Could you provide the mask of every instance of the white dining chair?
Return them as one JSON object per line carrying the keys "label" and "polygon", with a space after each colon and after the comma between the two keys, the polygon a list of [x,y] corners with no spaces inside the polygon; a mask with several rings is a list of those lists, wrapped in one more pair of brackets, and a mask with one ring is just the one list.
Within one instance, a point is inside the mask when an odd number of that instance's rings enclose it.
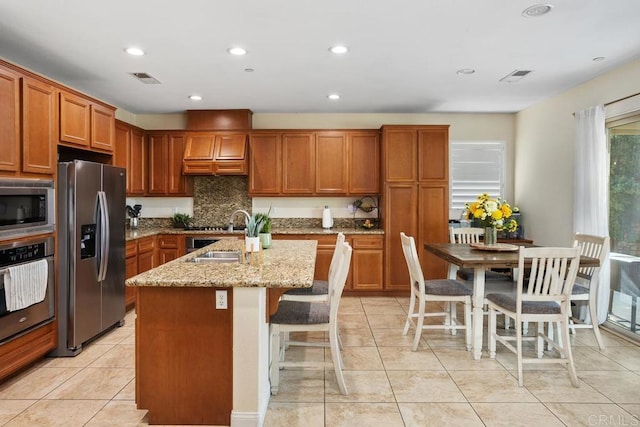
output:
{"label": "white dining chair", "polygon": [[[471,323],[471,296],[473,292],[472,288],[459,281],[450,279],[437,279],[425,280],[417,253],[414,238],[401,232],[401,240],[402,248],[409,272],[411,293],[409,310],[402,334],[406,336],[411,326],[415,326],[415,333],[412,348],[413,352],[417,350],[423,329],[451,329],[452,333],[458,329],[464,329],[466,349],[471,351],[471,336],[472,332]],[[444,302],[447,308],[455,305],[445,303],[459,302],[464,303],[464,325],[459,324],[456,317],[451,315],[450,308],[442,312],[427,312],[427,302]],[[429,316],[445,316],[445,324],[424,324],[424,319]]]}
{"label": "white dining chair", "polygon": [[[297,288],[286,291],[281,297],[280,300],[299,301],[328,301],[329,287],[328,289],[329,281],[325,280],[314,279],[311,287],[307,288]],[[338,231],[336,239],[336,244],[331,260],[327,277],[331,275],[332,271],[337,267],[337,259],[340,252],[340,246],[345,240],[345,234]]]}
{"label": "white dining chair", "polygon": [[[518,384],[523,387],[523,363],[559,363],[567,365],[571,382],[575,387],[579,387],[569,339],[569,315],[571,308],[570,301],[572,289],[577,275],[580,258],[580,248],[561,248],[543,247],[527,248],[521,247],[519,253],[519,270],[517,291],[515,295],[508,295],[500,293],[493,293],[486,296],[489,312],[488,330],[489,338],[489,357],[495,358],[497,341],[516,354],[517,358]],[[508,316],[514,320],[516,335],[500,335],[497,331],[497,316],[498,312]],[[557,324],[562,338],[557,342],[544,333],[544,323]],[[523,357],[523,342],[527,340],[536,340],[537,357]],[[545,342],[560,352],[560,358],[543,358],[542,352]],[[536,336],[523,336],[523,322],[537,323],[538,327]],[[528,268],[528,276],[525,280],[525,264]],[[528,280],[527,287],[523,285]],[[515,348],[511,342],[516,342]]]}
{"label": "white dining chair", "polygon": [[329,302],[291,301],[285,300],[279,302],[278,309],[270,318],[270,343],[271,347],[270,358],[270,372],[271,394],[276,395],[279,390],[279,369],[290,367],[309,367],[309,362],[296,362],[286,361],[284,353],[284,347],[281,343],[281,332],[314,332],[319,331],[328,332],[330,349],[333,367],[341,394],[347,395],[348,391],[342,371],[343,364],[339,346],[338,333],[338,313],[339,305],[348,274],[352,253],[352,248],[348,243],[342,242],[338,247],[338,263],[329,276]]}
{"label": "white dining chair", "polygon": [[[449,230],[450,243],[455,244],[474,244],[481,243],[484,235],[484,229],[476,227],[450,227]],[[511,282],[513,279],[511,274],[498,272],[488,269],[485,273],[485,281],[494,281]],[[474,273],[473,269],[457,269],[457,277],[462,280],[469,281],[473,281]]]}
{"label": "white dining chair", "polygon": [[577,319],[571,318],[571,331],[575,334],[575,328],[588,328],[592,329],[598,345],[601,350],[605,348],[599,328],[597,310],[599,279],[601,267],[609,254],[610,248],[610,238],[607,236],[599,236],[586,234],[576,233],[574,239],[574,246],[580,247],[582,256],[597,258],[601,266],[595,267],[583,267],[579,268],[571,296],[571,301],[586,301],[588,305],[588,309],[590,318],[590,323],[581,322]]}

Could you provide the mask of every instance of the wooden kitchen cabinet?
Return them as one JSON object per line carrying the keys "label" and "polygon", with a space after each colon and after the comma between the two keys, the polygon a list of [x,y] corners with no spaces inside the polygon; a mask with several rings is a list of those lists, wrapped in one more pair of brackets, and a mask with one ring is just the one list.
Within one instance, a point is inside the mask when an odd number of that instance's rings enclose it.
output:
{"label": "wooden kitchen cabinet", "polygon": [[[355,291],[383,291],[384,237],[380,235],[366,234],[367,235],[354,234],[345,236],[345,241],[352,245],[353,253],[349,272],[344,292]],[[314,276],[314,280],[327,280],[330,265],[335,247],[337,234],[303,234],[299,235],[285,234],[274,234],[273,238],[277,240],[290,240],[301,239],[318,241]]]}
{"label": "wooden kitchen cabinet", "polygon": [[348,142],[347,133],[343,132],[317,132],[315,136],[315,181],[314,192],[318,194],[346,195],[348,185]]}
{"label": "wooden kitchen cabinet", "polygon": [[[120,121],[116,121],[115,126],[114,149],[112,160],[112,165],[127,168],[128,151],[131,143],[131,127],[126,123]],[[126,189],[126,193],[129,193],[129,180],[127,176]]]}
{"label": "wooden kitchen cabinet", "polygon": [[247,147],[247,134],[241,133],[187,132],[183,160],[183,173],[197,175],[247,175],[247,160],[248,156]]}
{"label": "wooden kitchen cabinet", "polygon": [[348,133],[348,186],[347,190],[349,194],[374,195],[380,193],[380,139],[378,130],[370,131],[354,131]]}
{"label": "wooden kitchen cabinet", "polygon": [[314,134],[311,132],[288,132],[282,134],[282,159],[283,181],[282,193],[286,195],[309,195],[313,194],[315,185],[314,177],[316,172],[315,167],[315,145]]}
{"label": "wooden kitchen cabinet", "polygon": [[137,240],[138,268],[138,274],[142,273],[151,269],[158,265],[157,261],[156,246],[156,240],[155,236],[143,238]]}
{"label": "wooden kitchen cabinet", "polygon": [[60,127],[60,141],[83,147],[89,148],[90,144],[91,116],[91,102],[84,98],[61,90],[59,95]]}
{"label": "wooden kitchen cabinet", "polygon": [[270,132],[268,133],[251,133],[249,141],[250,154],[249,169],[249,195],[277,195],[281,193],[282,185],[282,151],[281,134],[277,132]]}
{"label": "wooden kitchen cabinet", "polygon": [[425,278],[429,279],[446,277],[446,263],[442,260],[426,255],[423,249],[425,243],[446,243],[448,224],[448,126],[444,125],[406,126],[402,125],[382,126],[383,195],[382,200],[385,236],[385,253],[384,260],[385,288],[391,290],[409,290],[409,280],[400,242],[400,231],[414,237]]}
{"label": "wooden kitchen cabinet", "polygon": [[145,139],[143,130],[127,123],[116,120],[115,127],[115,138],[113,162],[114,165],[126,168],[127,175],[126,184],[126,194],[136,196],[141,195],[145,195],[147,191],[148,157],[147,143]]}
{"label": "wooden kitchen cabinet", "polygon": [[163,133],[148,133],[147,139],[148,155],[148,185],[147,192],[152,195],[163,195],[167,193],[168,187],[168,175],[169,151],[167,135]]}
{"label": "wooden kitchen cabinet", "polygon": [[160,265],[183,256],[185,253],[185,236],[181,235],[158,235],[159,259],[159,265]]}
{"label": "wooden kitchen cabinet", "polygon": [[131,138],[129,150],[127,169],[127,180],[129,184],[129,191],[126,195],[145,195],[147,191],[148,165],[148,150],[145,138],[144,133],[141,129],[133,127],[131,130]]}
{"label": "wooden kitchen cabinet", "polygon": [[3,143],[3,147],[0,151],[0,171],[5,171],[18,172],[20,168],[20,75],[10,69],[0,66],[0,139]]}
{"label": "wooden kitchen cabinet", "polygon": [[383,261],[384,256],[383,245],[383,237],[378,235],[355,235],[351,237],[351,242],[353,249],[351,271],[352,278],[351,283],[351,289],[355,291],[383,291]]}
{"label": "wooden kitchen cabinet", "polygon": [[160,131],[148,132],[149,168],[148,194],[159,196],[191,196],[193,187],[193,178],[182,175],[183,156],[185,145],[185,132]]}
{"label": "wooden kitchen cabinet", "polygon": [[[125,279],[128,279],[138,274],[137,242],[136,240],[126,242],[125,257]],[[128,310],[135,306],[136,298],[136,287],[125,286],[125,305]]]}
{"label": "wooden kitchen cabinet", "polygon": [[281,130],[252,132],[250,136],[249,195],[295,196],[332,195],[375,195],[380,193],[380,139],[378,130],[346,131],[342,130],[322,131],[292,131]]}
{"label": "wooden kitchen cabinet", "polygon": [[54,176],[56,167],[57,127],[57,89],[52,85],[27,76],[22,78],[22,172]]}
{"label": "wooden kitchen cabinet", "polygon": [[112,152],[115,144],[115,116],[114,109],[103,106],[84,97],[63,90],[59,91],[59,115],[60,121],[59,132],[60,144],[69,145],[104,152]]}

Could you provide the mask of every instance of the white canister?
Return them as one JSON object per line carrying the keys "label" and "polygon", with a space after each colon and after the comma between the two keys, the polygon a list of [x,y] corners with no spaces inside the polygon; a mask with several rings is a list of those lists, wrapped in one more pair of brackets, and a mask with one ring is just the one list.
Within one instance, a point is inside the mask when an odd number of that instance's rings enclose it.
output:
{"label": "white canister", "polygon": [[325,205],[322,215],[322,228],[325,229],[330,229],[333,225],[333,220],[330,209],[326,206]]}

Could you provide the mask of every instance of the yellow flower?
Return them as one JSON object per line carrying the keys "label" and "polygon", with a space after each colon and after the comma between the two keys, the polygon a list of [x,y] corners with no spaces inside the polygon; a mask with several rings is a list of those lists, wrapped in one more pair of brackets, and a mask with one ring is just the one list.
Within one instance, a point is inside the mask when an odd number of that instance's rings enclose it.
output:
{"label": "yellow flower", "polygon": [[496,210],[492,213],[491,217],[495,220],[498,220],[502,219],[503,215],[503,212],[500,210]]}
{"label": "yellow flower", "polygon": [[474,210],[473,214],[475,218],[482,218],[484,214],[484,210],[481,208]]}
{"label": "yellow flower", "polygon": [[508,218],[511,216],[512,212],[512,211],[509,205],[505,204],[501,207],[501,208],[503,216],[506,218]]}

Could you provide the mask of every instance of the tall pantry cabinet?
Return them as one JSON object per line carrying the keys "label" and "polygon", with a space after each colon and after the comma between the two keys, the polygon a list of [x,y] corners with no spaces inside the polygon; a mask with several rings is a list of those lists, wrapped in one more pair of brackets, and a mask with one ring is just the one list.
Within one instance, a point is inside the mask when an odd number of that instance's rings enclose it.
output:
{"label": "tall pantry cabinet", "polygon": [[448,242],[448,202],[449,192],[448,159],[448,125],[430,125],[418,126],[390,125],[382,127],[382,149],[383,181],[382,202],[385,237],[385,255],[384,259],[385,289],[390,290],[405,291],[409,289],[409,276],[400,241],[400,231],[416,239],[416,247],[426,279],[446,277],[446,262],[424,252],[424,243]]}

